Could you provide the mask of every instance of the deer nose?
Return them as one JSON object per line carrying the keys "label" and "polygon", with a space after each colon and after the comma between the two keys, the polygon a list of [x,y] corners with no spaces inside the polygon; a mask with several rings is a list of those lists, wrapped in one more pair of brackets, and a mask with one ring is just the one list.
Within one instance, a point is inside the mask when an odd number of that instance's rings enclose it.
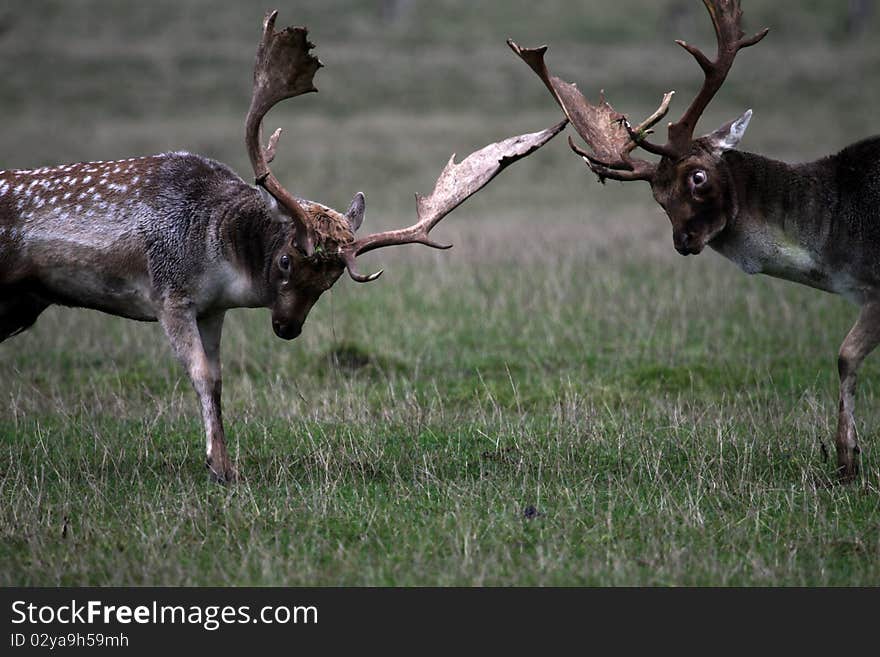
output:
{"label": "deer nose", "polygon": [[273,329],[277,336],[283,339],[288,340],[294,339],[300,335],[302,330],[302,323],[294,321],[284,323],[277,320],[273,320]]}
{"label": "deer nose", "polygon": [[685,232],[678,232],[673,235],[674,248],[682,255],[689,256],[691,252],[690,248],[690,240],[689,235]]}

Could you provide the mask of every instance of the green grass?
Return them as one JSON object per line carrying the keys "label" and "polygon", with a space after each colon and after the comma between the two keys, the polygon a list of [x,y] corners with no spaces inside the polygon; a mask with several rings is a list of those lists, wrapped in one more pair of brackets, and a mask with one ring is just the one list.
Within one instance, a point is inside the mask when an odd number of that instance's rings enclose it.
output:
{"label": "green grass", "polygon": [[[642,277],[604,273],[587,292],[577,282],[598,272],[587,263],[568,263],[572,276],[562,281],[536,265],[518,280],[499,275],[490,298],[465,282],[487,266],[459,252],[449,256],[458,271],[441,275],[397,261],[387,274],[409,281],[404,291],[387,282],[365,289],[343,282],[316,308],[305,337],[290,345],[276,341],[262,312],[232,312],[225,342],[225,407],[231,447],[245,480],[228,489],[209,483],[202,464],[202,435],[195,402],[154,325],[136,325],[80,311],[51,311],[31,333],[4,346],[4,393],[10,413],[0,424],[3,584],[870,584],[880,582],[880,478],[873,436],[865,434],[864,481],[849,487],[826,487],[832,467],[820,458],[820,440],[829,441],[834,403],[833,353],[851,312],[840,300],[774,284],[740,279],[707,258],[693,265],[710,282],[699,285],[700,303],[682,307],[674,299],[698,292],[694,283],[668,278],[650,298],[639,298]],[[877,426],[876,365],[868,362],[860,402],[861,425]],[[743,308],[725,306],[729,286],[738,282],[755,316],[743,326]],[[57,320],[75,324],[76,334],[56,332]],[[793,313],[810,294],[810,308]],[[530,505],[541,515],[524,518]]]}
{"label": "green grass", "polygon": [[[857,414],[864,453],[862,479],[852,486],[828,486],[833,464],[822,462],[821,443],[831,451],[836,409],[836,351],[857,311],[839,298],[770,279],[746,277],[714,252],[683,260],[672,251],[668,224],[644,185],[597,185],[560,139],[505,173],[437,229],[457,246],[444,254],[413,247],[368,255],[361,269],[386,268],[382,280],[366,286],[342,280],[315,307],[300,338],[289,344],[273,337],[267,311],[231,311],[224,332],[224,413],[229,443],[243,480],[227,488],[210,483],[203,464],[203,438],[197,402],[157,327],[78,310],[50,309],[30,332],[0,345],[0,585],[159,584],[354,585],[877,585],[880,581],[879,361],[868,359],[860,379]],[[319,95],[292,101],[269,116],[271,126],[285,126],[276,172],[296,192],[342,208],[358,188],[368,193],[367,230],[412,221],[412,192],[427,192],[453,149],[463,155],[491,140],[552,125],[558,114],[536,78],[509,53],[502,39],[551,43],[551,63],[586,89],[605,87],[620,110],[646,113],[664,88],[678,89],[674,114],[700,79],[695,66],[670,40],[712,38],[701,12],[663,28],[665,2],[595,3],[418,3],[391,21],[372,2],[306,3],[282,10],[281,21],[308,22],[326,68],[318,74]],[[234,3],[57,3],[0,6],[2,166],[29,166],[185,148],[215,156],[247,173],[240,133],[261,10]],[[767,23],[775,30],[765,43],[745,53],[705,119],[707,130],[751,106],[757,111],[745,147],[789,160],[819,156],[869,134],[880,86],[867,84],[880,62],[868,34],[843,43],[833,3],[806,3],[794,17],[759,0],[745,4],[749,28]]]}

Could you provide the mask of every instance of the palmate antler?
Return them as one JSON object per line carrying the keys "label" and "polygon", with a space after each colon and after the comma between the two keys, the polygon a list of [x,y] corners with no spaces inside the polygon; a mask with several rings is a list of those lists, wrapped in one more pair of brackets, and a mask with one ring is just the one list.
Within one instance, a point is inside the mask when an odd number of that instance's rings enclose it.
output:
{"label": "palmate antler", "polygon": [[254,81],[251,105],[247,114],[245,130],[245,142],[257,183],[265,188],[288,212],[294,225],[297,246],[309,256],[314,252],[314,240],[307,215],[295,197],[282,186],[269,169],[268,163],[274,159],[277,143],[281,133],[280,128],[273,133],[265,150],[261,146],[262,120],[266,113],[276,104],[282,100],[318,90],[313,83],[314,74],[323,64],[309,52],[314,46],[308,40],[306,27],[288,27],[280,32],[274,32],[274,26],[278,11],[269,11],[264,17],[262,38],[258,46],[254,71]]}
{"label": "palmate antler", "polygon": [[522,48],[510,39],[507,44],[540,77],[578,133],[594,152],[590,153],[578,147],[569,137],[570,147],[584,158],[601,179],[608,178],[619,180],[649,180],[656,166],[648,161],[630,157],[630,152],[638,145],[637,141],[666,115],[673,92],[666,93],[657,110],[637,127],[633,129],[622,114],[618,113],[605,99],[602,92],[598,105],[592,105],[574,85],[550,74],[544,59],[547,46],[532,49]]}
{"label": "palmate antler", "polygon": [[512,137],[497,143],[491,144],[473,153],[457,164],[453,155],[439,177],[430,196],[416,195],[418,222],[406,228],[371,234],[343,247],[343,256],[351,278],[360,282],[375,280],[383,271],[367,276],[359,274],[354,264],[357,256],[375,249],[390,246],[417,243],[440,249],[449,249],[452,244],[440,244],[429,237],[430,230],[444,217],[485,186],[504,169],[516,161],[532,153],[545,144],[565,127],[567,119],[550,128],[539,132]]}
{"label": "palmate antler", "polygon": [[[282,100],[317,90],[313,83],[313,77],[322,64],[309,52],[314,46],[308,41],[306,28],[288,27],[277,33],[273,28],[278,11],[270,11],[264,18],[262,37],[257,51],[252,101],[246,120],[246,145],[257,183],[265,188],[287,211],[294,225],[297,246],[309,256],[314,252],[314,234],[309,217],[294,196],[283,187],[267,167],[274,157],[280,130],[273,134],[266,149],[261,146],[261,128],[263,117],[276,104]],[[451,159],[441,174],[431,195],[427,197],[417,195],[417,210],[418,222],[410,227],[372,234],[342,245],[338,254],[354,280],[364,282],[375,280],[382,272],[366,276],[357,272],[355,260],[358,255],[378,248],[413,243],[443,249],[451,247],[429,239],[429,232],[445,216],[486,185],[507,166],[537,150],[561,131],[568,120],[564,120],[555,126],[540,132],[522,135],[489,145],[473,153],[458,164]],[[355,203],[363,203],[363,198],[359,194]]]}
{"label": "palmate antler", "polygon": [[544,62],[545,46],[534,49],[525,49],[508,40],[511,49],[537,73],[580,135],[592,150],[588,152],[569,141],[571,147],[603,181],[607,178],[624,181],[637,180],[652,180],[658,164],[631,157],[630,152],[637,147],[656,155],[675,158],[685,154],[692,140],[697,121],[726,78],[738,51],[759,42],[769,32],[766,28],[749,38],[745,38],[741,26],[742,13],[739,0],[702,0],[713,20],[718,46],[716,58],[713,62],[697,48],[681,40],[675,41],[694,57],[704,72],[705,78],[702,88],[680,120],[669,124],[667,143],[661,146],[645,139],[650,130],[667,112],[674,91],[665,94],[659,107],[650,117],[634,128],[623,115],[617,112],[600,96],[599,105],[591,105],[574,85],[550,74]]}

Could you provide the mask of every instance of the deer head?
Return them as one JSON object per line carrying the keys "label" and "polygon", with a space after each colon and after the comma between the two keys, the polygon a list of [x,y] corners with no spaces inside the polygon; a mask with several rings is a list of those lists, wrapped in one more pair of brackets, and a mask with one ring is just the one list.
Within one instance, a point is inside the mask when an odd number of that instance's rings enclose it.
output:
{"label": "deer head", "polygon": [[262,37],[257,50],[252,101],[246,120],[246,145],[257,183],[271,219],[285,226],[284,235],[272,256],[269,277],[273,327],[279,338],[292,339],[298,335],[309,311],[322,293],[331,287],[346,269],[356,282],[369,282],[379,277],[382,271],[369,275],[358,274],[355,261],[358,255],[383,247],[415,243],[446,250],[452,246],[430,240],[429,233],[442,218],[482,188],[504,168],[538,149],[563,129],[567,120],[540,132],[517,136],[487,146],[456,164],[453,155],[428,197],[416,196],[418,221],[411,226],[355,238],[364,218],[366,200],[361,192],[356,194],[345,215],[320,204],[297,198],[281,185],[267,166],[274,158],[281,129],[273,133],[266,148],[262,148],[261,129],[263,116],[281,100],[317,90],[312,79],[322,63],[309,52],[313,48],[303,27],[288,27],[280,32],[273,31],[277,11],[265,15]]}
{"label": "deer head", "polygon": [[[713,22],[717,41],[717,57],[712,61],[696,47],[681,40],[675,41],[693,56],[704,73],[704,84],[679,121],[668,125],[668,141],[661,146],[647,140],[653,126],[666,115],[673,93],[668,91],[655,113],[635,127],[600,96],[599,105],[592,105],[573,85],[551,75],[543,61],[547,48],[523,49],[508,40],[510,46],[539,76],[592,152],[582,149],[569,138],[570,145],[602,182],[606,179],[625,181],[642,180],[650,182],[655,200],[664,208],[672,224],[674,246],[681,255],[698,254],[722,231],[736,211],[736,199],[723,156],[724,152],[736,147],[742,138],[752,114],[750,110],[711,133],[695,139],[693,135],[699,118],[723,83],[739,50],[757,43],[769,32],[767,28],[746,39],[741,27],[742,13],[739,0],[703,0]],[[631,154],[636,147],[661,157],[657,163],[635,158]]]}

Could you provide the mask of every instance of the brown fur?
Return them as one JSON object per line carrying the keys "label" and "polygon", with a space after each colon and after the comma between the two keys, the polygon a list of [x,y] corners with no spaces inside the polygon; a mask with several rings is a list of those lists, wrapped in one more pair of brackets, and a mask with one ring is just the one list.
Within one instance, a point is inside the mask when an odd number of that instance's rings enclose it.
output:
{"label": "brown fur", "polygon": [[301,201],[302,206],[309,218],[309,225],[316,237],[316,255],[325,254],[336,254],[341,246],[353,242],[355,237],[348,219],[340,213],[326,206],[310,201]]}

